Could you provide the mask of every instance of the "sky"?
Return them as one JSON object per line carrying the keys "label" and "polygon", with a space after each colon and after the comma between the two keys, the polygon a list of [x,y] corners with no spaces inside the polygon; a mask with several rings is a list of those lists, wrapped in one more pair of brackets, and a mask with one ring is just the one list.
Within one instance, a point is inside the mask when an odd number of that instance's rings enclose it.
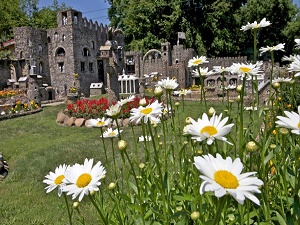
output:
{"label": "sky", "polygon": [[[93,22],[98,21],[98,24],[102,23],[104,25],[109,25],[109,21],[107,17],[107,10],[110,6],[107,1],[103,0],[57,0],[60,5],[64,2],[68,6],[72,7],[74,9],[83,13],[83,17],[85,17],[89,20],[91,18]],[[39,3],[39,7],[42,8],[42,7],[52,5],[53,1],[49,0],[40,0]],[[300,0],[293,0],[293,2],[299,6],[300,6]]]}
{"label": "sky", "polygon": [[[60,5],[64,2],[66,5],[71,7],[74,9],[83,13],[83,17],[85,17],[89,20],[91,19],[93,22],[98,21],[98,24],[102,23],[104,25],[109,25],[109,21],[107,17],[107,11],[110,5],[109,5],[107,1],[103,0],[58,0],[59,5]],[[40,8],[52,5],[53,1],[54,0],[39,0],[39,8]]]}

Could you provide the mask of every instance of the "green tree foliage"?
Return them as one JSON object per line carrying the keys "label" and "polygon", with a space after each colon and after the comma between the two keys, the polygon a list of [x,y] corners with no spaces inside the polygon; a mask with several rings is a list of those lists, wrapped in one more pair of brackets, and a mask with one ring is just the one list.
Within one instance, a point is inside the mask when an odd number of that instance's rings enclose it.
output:
{"label": "green tree foliage", "polygon": [[[294,46],[294,39],[299,31],[293,33],[292,30],[288,33],[287,29],[294,29],[290,26],[300,26],[299,21],[295,20],[298,9],[294,4],[293,6],[292,0],[249,0],[240,10],[242,24],[246,24],[248,22],[259,21],[264,18],[271,22],[271,25],[260,30],[258,34],[258,47],[274,46],[280,43],[286,43],[285,47],[286,51],[285,53],[279,51],[274,53],[278,61],[284,54],[290,54]],[[242,40],[245,45],[244,49],[251,48],[253,47],[253,40],[252,36],[249,36],[249,32],[245,32]]]}
{"label": "green tree foliage", "polygon": [[[292,4],[292,0],[194,0],[155,0],[151,1],[143,0],[108,0],[111,6],[108,13],[112,26],[120,28],[124,31],[126,38],[127,48],[132,50],[137,49],[141,49],[145,51],[151,48],[160,48],[161,41],[169,41],[173,45],[177,43],[177,33],[182,31],[186,33],[186,40],[183,42],[186,47],[192,47],[200,54],[204,54],[208,56],[232,56],[245,54],[245,52],[253,47],[253,38],[250,31],[244,32],[240,30],[241,26],[265,18],[273,24],[259,33],[259,46],[263,47],[267,45],[275,45],[279,43],[286,43],[294,39],[298,34],[299,29],[294,29],[295,26],[299,27],[300,18],[296,20],[297,7]],[[286,54],[292,50],[288,43],[289,47]]]}
{"label": "green tree foliage", "polygon": [[40,10],[38,7],[39,0],[7,0],[1,1],[0,8],[1,13],[0,14],[0,43],[1,43],[10,39],[13,38],[13,27],[29,26],[48,29],[57,26],[56,16],[58,11],[66,8],[66,4],[59,5],[57,0],[54,0],[52,5],[48,7],[44,7]]}

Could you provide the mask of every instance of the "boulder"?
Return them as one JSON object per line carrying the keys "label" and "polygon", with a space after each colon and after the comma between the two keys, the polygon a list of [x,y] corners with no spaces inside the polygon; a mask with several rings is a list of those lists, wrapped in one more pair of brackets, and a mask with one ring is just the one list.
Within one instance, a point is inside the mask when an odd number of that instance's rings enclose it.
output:
{"label": "boulder", "polygon": [[129,120],[129,118],[125,118],[123,121],[123,125],[124,127],[128,127],[131,123]]}
{"label": "boulder", "polygon": [[71,126],[75,125],[75,123],[76,117],[71,117],[67,120],[66,125],[71,127]]}
{"label": "boulder", "polygon": [[84,125],[85,123],[85,119],[83,118],[77,118],[75,121],[75,125],[76,127],[80,127]]}
{"label": "boulder", "polygon": [[61,111],[59,111],[57,115],[56,123],[64,123],[64,122],[66,115]]}

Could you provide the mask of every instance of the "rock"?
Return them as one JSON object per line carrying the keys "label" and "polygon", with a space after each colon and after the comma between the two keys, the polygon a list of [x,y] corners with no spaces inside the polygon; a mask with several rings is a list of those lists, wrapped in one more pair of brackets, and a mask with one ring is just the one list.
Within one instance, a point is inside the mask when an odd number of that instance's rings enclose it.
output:
{"label": "rock", "polygon": [[129,118],[125,118],[123,121],[123,127],[128,127],[131,123],[129,120]]}
{"label": "rock", "polygon": [[68,119],[66,123],[66,125],[71,127],[71,126],[75,125],[75,123],[76,117],[72,117]]}
{"label": "rock", "polygon": [[59,111],[57,115],[56,123],[64,123],[64,122],[66,115],[61,111]]}
{"label": "rock", "polygon": [[67,123],[70,118],[70,117],[66,115],[64,119],[64,120],[63,124],[66,125],[67,125]]}
{"label": "rock", "polygon": [[89,126],[89,120],[85,120],[85,127],[92,128],[92,126]]}
{"label": "rock", "polygon": [[85,123],[85,119],[83,118],[77,118],[75,121],[75,125],[76,127],[80,127],[84,125]]}

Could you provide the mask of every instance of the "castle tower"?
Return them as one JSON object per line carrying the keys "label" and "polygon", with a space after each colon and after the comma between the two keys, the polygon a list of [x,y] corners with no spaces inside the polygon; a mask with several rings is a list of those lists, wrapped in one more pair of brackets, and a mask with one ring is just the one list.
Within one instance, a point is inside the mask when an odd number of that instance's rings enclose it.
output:
{"label": "castle tower", "polygon": [[172,65],[171,49],[171,44],[168,42],[164,43],[162,43],[161,46],[161,51],[162,55],[161,56],[164,64],[168,65],[168,66]]}

